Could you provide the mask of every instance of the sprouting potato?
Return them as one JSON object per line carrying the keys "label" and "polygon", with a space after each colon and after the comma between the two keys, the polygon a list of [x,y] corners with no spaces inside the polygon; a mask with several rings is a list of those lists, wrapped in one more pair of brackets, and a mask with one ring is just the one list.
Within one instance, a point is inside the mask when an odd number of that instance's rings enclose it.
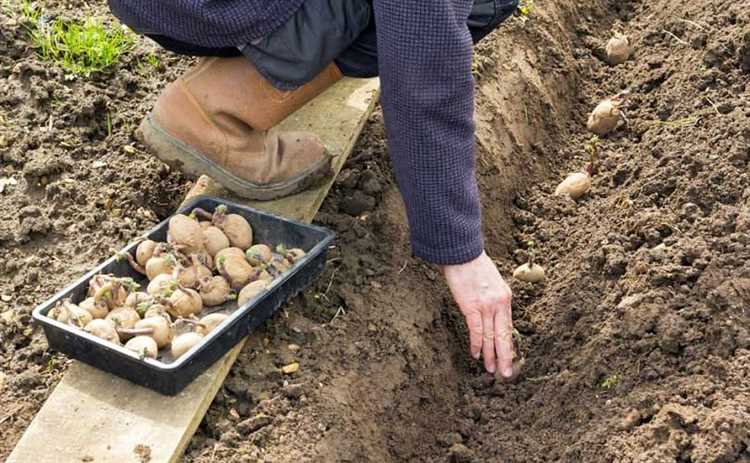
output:
{"label": "sprouting potato", "polygon": [[85,331],[95,336],[119,345],[121,342],[114,323],[110,320],[104,319],[95,319],[88,323],[84,328]]}
{"label": "sprouting potato", "polygon": [[100,319],[105,317],[109,311],[109,309],[106,304],[97,304],[94,297],[89,297],[79,303],[79,307],[87,311],[91,314],[94,319]]}
{"label": "sprouting potato", "polygon": [[178,214],[169,220],[166,243],[145,239],[139,243],[133,254],[118,254],[119,259],[127,259],[132,269],[148,277],[148,286],[142,292],[134,279],[104,274],[96,275],[90,280],[87,296],[79,305],[64,300],[49,311],[48,316],[63,323],[78,327],[95,336],[126,347],[141,357],[156,358],[161,349],[170,349],[175,359],[181,356],[231,316],[219,312],[200,317],[204,307],[218,306],[237,298],[240,307],[267,290],[277,276],[290,268],[306,254],[301,248],[288,249],[281,245],[274,250],[266,244],[253,244],[253,229],[245,218],[237,214],[229,214],[226,206],[219,206],[213,214],[195,208],[190,216]]}
{"label": "sprouting potato", "polygon": [[250,247],[245,253],[246,260],[253,266],[257,267],[263,264],[269,263],[272,259],[273,255],[272,251],[270,247],[264,244],[257,244]]}
{"label": "sprouting potato", "polygon": [[154,254],[157,244],[154,240],[146,239],[138,244],[136,251],[136,262],[140,265],[144,267],[148,261]]}
{"label": "sprouting potato", "polygon": [[290,258],[292,262],[296,262],[306,255],[305,251],[299,248],[293,248],[288,250],[287,257],[289,260]]}
{"label": "sprouting potato", "polygon": [[545,277],[545,271],[543,267],[535,263],[531,262],[530,263],[526,263],[516,268],[513,273],[513,277],[518,280],[533,283],[538,283],[544,281]]}
{"label": "sprouting potato", "polygon": [[264,280],[257,280],[250,283],[243,288],[239,293],[237,302],[240,307],[244,305],[249,301],[266,290],[268,286],[268,282]]}
{"label": "sprouting potato", "polygon": [[176,214],[169,221],[168,233],[169,239],[167,240],[171,243],[184,248],[188,254],[200,251],[204,249],[204,236],[202,228],[197,221],[187,216],[180,214]]}
{"label": "sprouting potato", "polygon": [[227,314],[214,313],[201,318],[196,328],[196,332],[200,334],[206,335],[213,331],[218,325],[228,318]]}
{"label": "sprouting potato", "polygon": [[226,279],[221,276],[211,276],[213,277],[204,278],[199,285],[199,293],[203,301],[204,306],[215,306],[223,304],[229,298],[230,292],[230,287]]}
{"label": "sprouting potato", "polygon": [[208,267],[201,263],[196,255],[191,255],[192,265],[178,268],[176,272],[176,277],[179,284],[186,287],[193,288],[197,287],[198,283],[203,279],[211,276],[212,272]]}
{"label": "sprouting potato", "polygon": [[275,257],[271,263],[271,265],[279,274],[283,273],[287,271],[292,267],[288,260],[284,257],[281,258]]}
{"label": "sprouting potato", "polygon": [[155,317],[159,317],[163,318],[169,322],[171,322],[171,317],[168,312],[166,307],[162,304],[152,304],[147,307],[144,311],[143,319]]}
{"label": "sprouting potato", "polygon": [[176,279],[170,274],[160,274],[151,281],[147,287],[147,293],[152,296],[161,295],[173,291],[177,287],[178,283]]}
{"label": "sprouting potato", "polygon": [[566,195],[575,200],[576,200],[585,194],[591,187],[592,182],[591,177],[587,172],[576,172],[568,175],[557,187],[554,194],[557,196],[562,196]]}
{"label": "sprouting potato", "polygon": [[253,275],[253,268],[247,262],[244,257],[232,256],[228,257],[219,257],[217,260],[217,268],[219,272],[227,281],[230,285],[231,288],[240,289],[248,283]]}
{"label": "sprouting potato", "polygon": [[136,310],[131,307],[123,306],[112,310],[105,318],[107,320],[113,322],[116,328],[123,328],[128,329],[133,328],[140,318]]}
{"label": "sprouting potato", "polygon": [[214,258],[218,252],[222,250],[230,247],[230,242],[229,240],[222,230],[215,226],[207,226],[203,231],[205,242],[205,247],[208,253]]}
{"label": "sprouting potato", "polygon": [[620,33],[616,33],[607,43],[605,49],[608,63],[614,66],[626,62],[629,58],[632,52],[628,37]]}
{"label": "sprouting potato", "polygon": [[134,292],[129,294],[125,301],[126,306],[135,307],[144,302],[150,301],[153,298],[146,292]]}
{"label": "sprouting potato", "polygon": [[77,327],[82,328],[92,321],[94,319],[91,313],[84,309],[72,303],[69,303],[65,305],[70,314],[68,323],[72,325]]}
{"label": "sprouting potato", "polygon": [[203,308],[202,300],[198,292],[192,289],[186,288],[178,288],[169,296],[167,310],[173,315],[177,317],[187,317],[199,313]]}
{"label": "sprouting potato", "polygon": [[204,338],[201,334],[194,332],[188,332],[179,335],[172,341],[171,352],[175,359],[180,357],[183,355],[194,346],[200,342]]}
{"label": "sprouting potato", "polygon": [[265,281],[269,284],[273,281],[273,277],[267,270],[263,269],[257,275],[256,281],[257,280],[261,281]]}
{"label": "sprouting potato", "polygon": [[139,321],[135,325],[135,329],[144,329],[151,328],[153,331],[149,336],[154,339],[159,349],[163,348],[169,344],[172,340],[173,334],[171,326],[167,319],[161,316],[152,316]]}
{"label": "sprouting potato", "polygon": [[588,118],[587,125],[588,130],[600,136],[604,136],[616,128],[621,120],[624,120],[624,115],[620,108],[622,104],[622,97],[613,97],[602,101],[597,105]]}
{"label": "sprouting potato", "polygon": [[162,254],[164,255],[155,256],[148,260],[145,267],[146,274],[149,280],[154,280],[158,275],[165,274],[171,274],[175,271],[176,263],[174,257],[168,254]]}
{"label": "sprouting potato", "polygon": [[222,206],[217,207],[213,215],[213,221],[216,226],[221,229],[229,240],[231,246],[246,250],[252,245],[253,235],[252,228],[245,218],[237,214],[228,214],[226,206]]}
{"label": "sprouting potato", "polygon": [[82,328],[92,321],[93,317],[91,313],[75,304],[67,300],[66,300],[59,303],[48,312],[47,316],[63,323]]}
{"label": "sprouting potato", "polygon": [[123,305],[130,291],[137,290],[138,285],[131,278],[118,278],[111,275],[96,275],[89,281],[88,297],[94,297],[96,304],[104,304],[110,309]]}
{"label": "sprouting potato", "polygon": [[151,336],[144,335],[134,337],[127,342],[124,347],[129,350],[136,352],[140,357],[156,358],[158,351],[157,343]]}

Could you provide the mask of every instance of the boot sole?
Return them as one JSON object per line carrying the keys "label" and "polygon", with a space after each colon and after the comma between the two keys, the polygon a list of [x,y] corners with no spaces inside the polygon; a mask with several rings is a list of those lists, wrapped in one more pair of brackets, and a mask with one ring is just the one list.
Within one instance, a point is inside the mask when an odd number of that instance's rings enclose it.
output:
{"label": "boot sole", "polygon": [[330,154],[326,151],[323,159],[300,174],[286,181],[273,184],[260,185],[238,177],[200,153],[169,134],[154,121],[150,114],[141,123],[136,132],[136,138],[152,150],[154,155],[172,168],[179,170],[189,176],[197,177],[201,175],[208,175],[229,190],[243,198],[254,200],[272,200],[291,195],[298,192],[303,191],[318,183],[332,174]]}

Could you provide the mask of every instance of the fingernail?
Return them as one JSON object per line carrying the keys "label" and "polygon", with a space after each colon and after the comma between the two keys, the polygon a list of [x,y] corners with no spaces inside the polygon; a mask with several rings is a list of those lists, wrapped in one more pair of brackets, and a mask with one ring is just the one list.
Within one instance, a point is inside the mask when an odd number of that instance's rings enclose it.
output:
{"label": "fingernail", "polygon": [[513,371],[512,367],[507,367],[502,370],[502,375],[507,378],[508,378],[512,377],[513,373]]}
{"label": "fingernail", "polygon": [[487,370],[489,373],[494,374],[496,370],[494,365],[490,365],[490,366]]}
{"label": "fingernail", "polygon": [[480,352],[475,352],[477,353],[473,353],[472,355],[475,360],[478,360],[480,357]]}

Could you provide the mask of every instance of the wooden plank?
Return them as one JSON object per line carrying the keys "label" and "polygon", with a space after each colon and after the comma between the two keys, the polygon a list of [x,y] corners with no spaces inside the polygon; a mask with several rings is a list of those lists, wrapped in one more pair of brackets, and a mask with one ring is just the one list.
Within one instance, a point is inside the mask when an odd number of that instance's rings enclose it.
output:
{"label": "wooden plank", "polygon": [[[103,463],[178,462],[244,344],[244,340],[176,397],[164,396],[78,362],[73,362],[16,446],[6,463],[51,463],[89,461]],[[320,135],[335,158],[335,173],[339,172],[350,152],[377,100],[379,84],[377,79],[344,79],[282,123],[283,129],[312,131]],[[316,188],[289,198],[268,202],[251,202],[252,206],[278,214],[309,222],[315,215],[333,182],[332,178]],[[203,194],[211,194],[247,203],[230,195],[208,177],[201,177],[188,194],[188,198]]]}

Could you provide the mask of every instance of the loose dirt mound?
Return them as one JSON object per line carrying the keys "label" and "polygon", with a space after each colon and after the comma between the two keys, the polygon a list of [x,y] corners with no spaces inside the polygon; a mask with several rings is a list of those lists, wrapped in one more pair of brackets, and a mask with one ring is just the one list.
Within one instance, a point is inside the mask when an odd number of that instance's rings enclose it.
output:
{"label": "loose dirt mound", "polygon": [[[184,461],[604,461],[749,461],[750,447],[750,179],[746,171],[750,152],[750,31],[747,5],[728,1],[556,1],[540,3],[528,16],[518,16],[480,45],[476,56],[478,157],[488,249],[506,274],[528,258],[528,242],[549,276],[545,285],[514,284],[514,317],[527,367],[516,384],[495,384],[466,353],[465,328],[436,269],[411,258],[402,207],[388,164],[381,113],[376,112],[317,220],[339,232],[338,245],[320,282],[252,337],[191,443]],[[60,71],[40,63],[27,48],[21,25],[3,24],[0,48],[0,115],[4,116],[1,177],[13,176],[21,182],[12,193],[0,194],[0,293],[12,297],[0,303],[1,387],[4,400],[0,415],[6,434],[0,456],[7,454],[64,369],[64,359],[46,352],[42,334],[27,327],[31,308],[172,210],[185,188],[182,179],[151,160],[131,137],[132,129],[163,85],[188,63],[157,53],[163,68],[145,73],[140,60],[152,51],[143,41],[116,71],[89,79],[65,80]],[[629,124],[597,143],[602,160],[591,192],[577,203],[550,195],[567,172],[580,169],[586,161],[585,117],[600,99],[626,89],[633,93],[625,108]],[[603,46],[614,29],[628,34],[636,49],[633,59],[615,69],[602,62]],[[278,368],[295,360],[301,363],[298,373],[283,375]],[[101,118],[109,112],[113,121],[111,132]]]}

